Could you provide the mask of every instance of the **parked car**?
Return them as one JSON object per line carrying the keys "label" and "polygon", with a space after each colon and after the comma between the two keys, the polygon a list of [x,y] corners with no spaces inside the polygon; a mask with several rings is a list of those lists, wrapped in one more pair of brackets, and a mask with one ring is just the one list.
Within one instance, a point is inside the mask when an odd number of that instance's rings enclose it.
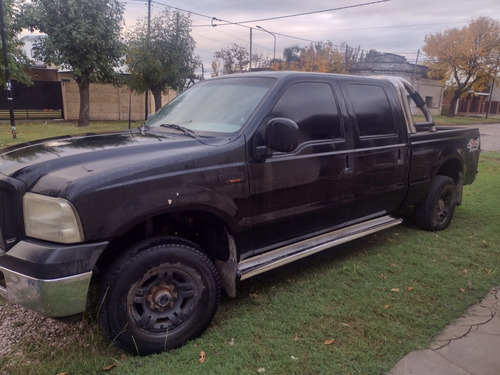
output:
{"label": "parked car", "polygon": [[[462,202],[462,188],[476,179],[480,145],[478,129],[437,128],[424,102],[407,81],[396,78],[375,78],[311,73],[267,72],[227,76],[198,83],[161,109],[138,129],[114,133],[53,138],[2,149],[0,159],[0,294],[7,299],[51,317],[67,317],[84,312],[91,280],[99,282],[99,320],[107,336],[123,349],[143,355],[177,347],[202,334],[216,313],[222,290],[234,298],[239,281],[337,245],[402,223],[396,212],[403,206],[415,206],[417,224],[425,230],[444,230],[450,223],[456,206]],[[411,99],[423,111],[427,121],[415,123],[410,109]]]}

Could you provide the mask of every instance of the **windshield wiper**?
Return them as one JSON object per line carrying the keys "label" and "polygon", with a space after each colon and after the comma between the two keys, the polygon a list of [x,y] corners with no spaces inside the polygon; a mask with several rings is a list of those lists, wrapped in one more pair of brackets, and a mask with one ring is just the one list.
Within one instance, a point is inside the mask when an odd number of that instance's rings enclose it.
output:
{"label": "windshield wiper", "polygon": [[149,130],[150,127],[145,123],[147,122],[143,122],[141,126],[136,129],[139,129],[140,130],[143,135],[146,130]]}
{"label": "windshield wiper", "polygon": [[175,124],[161,124],[160,127],[172,129],[180,131],[184,134],[191,137],[196,139],[196,135],[194,131],[185,127]]}

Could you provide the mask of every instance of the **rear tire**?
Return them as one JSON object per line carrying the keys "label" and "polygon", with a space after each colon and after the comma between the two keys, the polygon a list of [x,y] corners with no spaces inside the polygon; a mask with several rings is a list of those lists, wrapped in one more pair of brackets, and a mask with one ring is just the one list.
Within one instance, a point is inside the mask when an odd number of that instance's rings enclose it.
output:
{"label": "rear tire", "polygon": [[101,283],[99,300],[101,304],[99,314],[99,320],[107,336],[121,348],[133,354],[144,355],[155,353],[178,347],[202,334],[211,322],[216,312],[220,298],[220,281],[214,265],[208,257],[193,245],[180,241],[166,243],[156,242],[141,248],[132,248],[112,265]]}
{"label": "rear tire", "polygon": [[454,214],[455,207],[457,204],[457,193],[455,183],[450,177],[438,175],[433,180],[425,201],[415,206],[416,222],[418,226],[425,230],[432,231],[439,231],[445,229],[449,226]]}

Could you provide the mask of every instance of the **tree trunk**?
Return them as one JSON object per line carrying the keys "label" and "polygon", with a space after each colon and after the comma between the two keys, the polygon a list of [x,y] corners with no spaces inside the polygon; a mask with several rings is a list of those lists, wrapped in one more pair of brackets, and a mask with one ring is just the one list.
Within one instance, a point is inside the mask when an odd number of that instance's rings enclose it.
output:
{"label": "tree trunk", "polygon": [[151,90],[154,98],[155,104],[155,112],[159,110],[162,106],[162,89],[160,88],[154,88],[152,89]]}
{"label": "tree trunk", "polygon": [[450,102],[450,106],[448,110],[448,117],[454,117],[456,113],[455,112],[458,100],[459,100],[460,96],[460,94],[455,93]]}
{"label": "tree trunk", "polygon": [[78,84],[80,96],[80,107],[79,114],[78,127],[85,127],[89,126],[89,117],[90,103],[89,86],[80,82],[77,82]]}

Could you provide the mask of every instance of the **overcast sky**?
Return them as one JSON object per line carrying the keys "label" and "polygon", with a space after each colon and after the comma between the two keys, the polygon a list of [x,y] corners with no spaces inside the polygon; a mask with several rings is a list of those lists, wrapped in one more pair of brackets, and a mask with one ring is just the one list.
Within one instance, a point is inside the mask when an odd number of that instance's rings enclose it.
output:
{"label": "overcast sky", "polygon": [[[273,58],[274,36],[257,28],[259,26],[276,35],[276,57],[281,59],[283,49],[294,45],[305,46],[311,41],[331,41],[335,46],[343,43],[366,50],[370,49],[404,55],[411,62],[415,62],[418,50],[424,45],[424,39],[426,35],[452,28],[460,28],[466,25],[473,19],[484,16],[500,19],[500,0],[390,0],[386,1],[368,0],[173,0],[152,0],[152,15],[156,15],[168,6],[189,12],[193,23],[192,35],[197,43],[195,53],[201,57],[207,74],[211,71],[210,66],[214,53],[235,43],[248,49],[250,48],[250,28],[252,28],[252,52]],[[126,0],[125,17],[128,26],[133,26],[139,17],[147,17],[147,0]],[[419,54],[419,64],[426,57]],[[221,21],[212,21],[213,17]],[[293,15],[299,16],[281,18]],[[211,24],[219,25],[214,28]]]}

